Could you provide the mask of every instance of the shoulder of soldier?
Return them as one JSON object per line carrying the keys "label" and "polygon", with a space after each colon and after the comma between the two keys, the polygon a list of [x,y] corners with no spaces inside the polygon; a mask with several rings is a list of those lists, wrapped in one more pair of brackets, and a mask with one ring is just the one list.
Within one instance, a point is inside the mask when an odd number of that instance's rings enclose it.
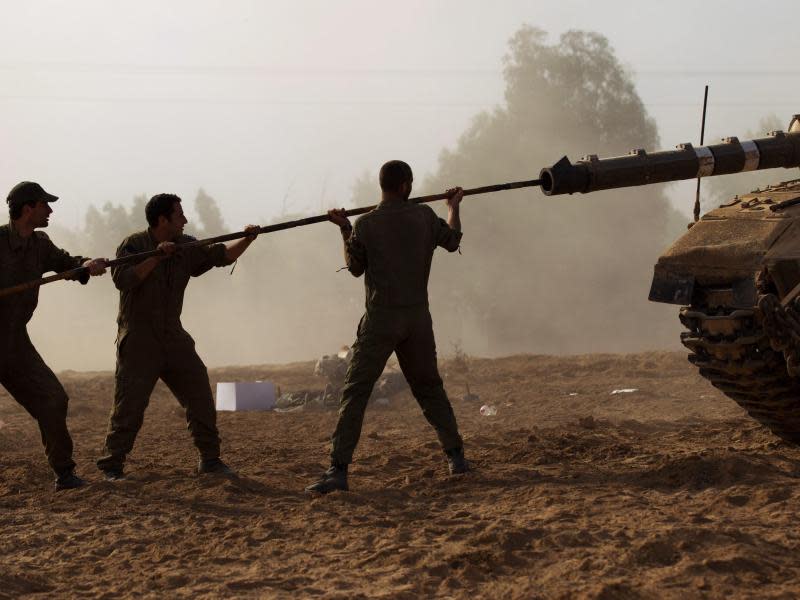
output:
{"label": "shoulder of soldier", "polygon": [[364,222],[367,222],[373,218],[376,214],[376,210],[374,208],[368,212],[363,214],[356,218],[355,223],[356,224]]}
{"label": "shoulder of soldier", "polygon": [[354,228],[358,230],[362,230],[364,226],[368,225],[369,222],[375,218],[376,212],[374,209],[356,218],[354,224]]}
{"label": "shoulder of soldier", "polygon": [[148,230],[141,230],[143,231],[136,232],[126,237],[123,241],[123,243],[127,242],[131,242],[140,243],[149,239],[149,234]]}
{"label": "shoulder of soldier", "polygon": [[138,251],[145,245],[146,241],[149,237],[148,230],[137,232],[126,237],[120,244],[117,251],[125,249],[130,253]]}
{"label": "shoulder of soldier", "polygon": [[44,231],[35,230],[33,233],[35,239],[37,243],[40,243],[49,248],[58,248],[48,235]]}
{"label": "shoulder of soldier", "polygon": [[431,222],[437,222],[440,218],[433,208],[427,204],[415,204],[414,208],[422,214]]}

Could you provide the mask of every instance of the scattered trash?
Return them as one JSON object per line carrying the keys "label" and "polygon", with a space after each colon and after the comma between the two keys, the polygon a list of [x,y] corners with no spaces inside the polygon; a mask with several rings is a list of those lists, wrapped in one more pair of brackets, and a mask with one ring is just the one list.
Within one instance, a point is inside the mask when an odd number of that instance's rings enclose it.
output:
{"label": "scattered trash", "polygon": [[301,404],[292,406],[284,407],[277,407],[272,410],[277,413],[284,413],[299,412],[305,410],[305,404]]}
{"label": "scattered trash", "polygon": [[306,391],[287,392],[280,395],[276,403],[275,412],[292,412],[303,409],[307,406],[323,407],[323,400],[324,395],[317,391]]}
{"label": "scattered trash", "polygon": [[375,386],[373,392],[372,398],[388,398],[396,394],[409,389],[406,379],[400,370],[388,366],[384,371]]}
{"label": "scattered trash", "polygon": [[572,392],[568,393],[568,396],[576,396],[579,394],[576,392]]}
{"label": "scattered trash", "polygon": [[[324,408],[338,408],[346,376],[353,353],[352,349],[344,345],[337,354],[323,356],[315,363],[314,374],[326,380],[326,386],[324,392],[313,398],[310,395],[308,400]],[[390,398],[396,394],[408,390],[409,388],[405,378],[399,368],[388,365],[375,385],[369,401],[374,402],[379,398]]]}
{"label": "scattered trash", "polygon": [[612,395],[627,393],[633,393],[638,391],[638,388],[624,388],[622,389],[616,389],[611,392],[611,396]]}
{"label": "scattered trash", "polygon": [[216,388],[216,411],[235,411],[272,410],[276,404],[276,387],[272,382],[264,381],[254,382],[218,382]]}
{"label": "scattered trash", "polygon": [[483,405],[480,409],[480,414],[484,416],[494,416],[497,414],[497,410],[495,406],[491,405]]}
{"label": "scattered trash", "polygon": [[352,353],[348,347],[343,347],[337,355],[326,355],[322,357],[316,362],[314,370],[314,375],[324,378],[326,382],[325,390],[321,395],[319,399],[319,404],[326,407],[333,407],[338,405],[339,400]]}

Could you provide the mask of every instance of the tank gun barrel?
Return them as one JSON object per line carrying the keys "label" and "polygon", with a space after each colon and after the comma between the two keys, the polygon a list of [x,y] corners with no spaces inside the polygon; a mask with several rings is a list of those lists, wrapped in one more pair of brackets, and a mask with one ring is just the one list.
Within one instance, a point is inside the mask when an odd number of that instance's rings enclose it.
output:
{"label": "tank gun barrel", "polygon": [[735,137],[724,138],[720,144],[696,147],[689,144],[681,144],[674,150],[649,153],[642,149],[632,150],[628,155],[601,159],[592,154],[573,164],[566,156],[551,167],[542,169],[540,175],[542,191],[547,195],[586,193],[603,190],[690,179],[781,167],[788,168],[800,166],[800,115],[794,115],[788,133],[776,131],[763,138],[740,141]]}

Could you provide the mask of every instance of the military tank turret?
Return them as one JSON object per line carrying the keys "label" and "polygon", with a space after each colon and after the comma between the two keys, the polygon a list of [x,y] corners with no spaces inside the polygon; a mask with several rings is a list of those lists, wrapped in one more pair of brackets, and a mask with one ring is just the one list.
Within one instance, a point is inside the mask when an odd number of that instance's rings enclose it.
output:
{"label": "military tank turret", "polygon": [[[656,261],[649,300],[680,305],[679,319],[686,329],[680,339],[690,352],[689,359],[703,376],[779,437],[800,445],[800,243],[800,178],[736,196],[703,216]],[[676,150],[651,153],[634,149],[628,156],[600,159],[591,155],[573,164],[565,157],[540,173],[544,194],[551,195],[578,193],[774,168],[800,167],[800,115],[793,117],[788,133],[774,132],[763,138],[743,142],[732,136],[719,144],[700,147],[682,143]]]}

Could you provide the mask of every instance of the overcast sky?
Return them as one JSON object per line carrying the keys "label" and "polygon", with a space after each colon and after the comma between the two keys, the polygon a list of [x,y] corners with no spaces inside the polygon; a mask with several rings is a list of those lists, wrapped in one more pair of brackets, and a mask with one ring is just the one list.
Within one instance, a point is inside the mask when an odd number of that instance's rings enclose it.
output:
{"label": "overcast sky", "polygon": [[[1,1],[0,35],[0,189],[4,193],[22,179],[36,180],[65,201],[57,206],[56,221],[71,227],[81,222],[87,206],[108,201],[126,203],[136,194],[170,191],[192,199],[200,186],[220,202],[226,222],[233,228],[277,216],[283,210],[308,214],[347,203],[354,178],[391,158],[407,159],[420,177],[435,168],[440,149],[453,145],[475,114],[503,102],[502,58],[510,36],[525,22],[557,35],[569,29],[595,30],[608,37],[621,61],[631,70],[649,113],[657,120],[663,148],[685,141],[698,142],[703,84],[711,84],[707,135],[740,135],[772,112],[786,122],[800,107],[796,2],[692,1],[571,1],[485,2],[481,1],[329,2],[207,1]],[[690,206],[692,190],[673,186],[674,201]],[[535,176],[542,165],[531,165],[531,173],[519,173],[519,179]]]}

